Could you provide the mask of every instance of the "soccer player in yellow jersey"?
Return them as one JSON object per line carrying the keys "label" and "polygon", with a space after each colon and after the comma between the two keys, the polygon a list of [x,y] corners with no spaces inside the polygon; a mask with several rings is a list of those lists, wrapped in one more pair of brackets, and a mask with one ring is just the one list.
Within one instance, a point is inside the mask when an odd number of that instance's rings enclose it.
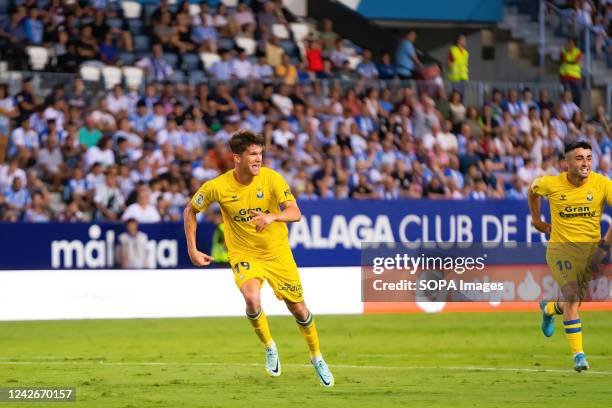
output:
{"label": "soccer player in yellow jersey", "polygon": [[[582,345],[582,328],[579,316],[579,306],[587,289],[591,274],[609,251],[612,240],[612,227],[602,241],[600,222],[605,204],[612,205],[612,182],[605,176],[592,172],[592,148],[587,142],[579,141],[569,144],[565,149],[565,159],[569,170],[556,176],[544,176],[536,179],[530,188],[528,200],[534,226],[538,231],[550,234],[546,257],[553,276],[561,289],[561,300],[554,302],[541,301],[541,307],[543,316],[542,329],[545,336],[550,337],[554,331],[553,315],[563,315],[565,333],[573,355],[575,370],[579,372],[589,368]],[[550,209],[552,225],[542,221],[540,211],[540,197],[548,197]]]}
{"label": "soccer player in yellow jersey", "polygon": [[296,319],[300,331],[308,344],[311,359],[318,379],[323,386],[330,387],[334,386],[334,378],[320,352],[318,335],[313,317],[305,304],[299,275],[288,241],[288,230],[285,223],[299,221],[302,215],[288,185],[278,173],[271,169],[262,167],[264,138],[248,130],[242,129],[235,133],[229,142],[235,165],[233,169],[203,184],[186,207],[184,213],[184,225],[190,259],[195,266],[205,266],[211,263],[212,258],[196,248],[196,214],[215,201],[219,204],[225,227],[225,240],[235,281],[246,302],[246,315],[264,346],[266,357],[265,369],[273,377],[281,375],[281,366],[276,345],[272,338],[267,319],[260,302],[260,290],[265,280],[269,283],[278,299],[283,301]]}

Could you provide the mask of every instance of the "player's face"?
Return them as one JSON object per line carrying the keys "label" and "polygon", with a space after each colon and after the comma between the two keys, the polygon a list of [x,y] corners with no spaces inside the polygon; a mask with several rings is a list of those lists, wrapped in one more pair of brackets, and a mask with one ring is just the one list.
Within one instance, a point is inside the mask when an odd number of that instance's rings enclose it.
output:
{"label": "player's face", "polygon": [[263,159],[263,147],[258,145],[251,145],[240,155],[235,155],[236,165],[241,169],[250,172],[254,176],[258,176]]}
{"label": "player's face", "polygon": [[568,153],[566,157],[568,165],[568,172],[573,176],[581,178],[587,178],[592,168],[592,150],[582,148],[578,148]]}

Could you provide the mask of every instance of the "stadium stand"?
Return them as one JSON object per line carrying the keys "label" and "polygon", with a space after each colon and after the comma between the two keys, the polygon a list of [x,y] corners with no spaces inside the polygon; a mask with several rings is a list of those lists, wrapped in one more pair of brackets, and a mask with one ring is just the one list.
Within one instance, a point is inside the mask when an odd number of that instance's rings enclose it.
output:
{"label": "stadium stand", "polygon": [[[299,21],[277,1],[142,4],[136,1],[90,1],[74,2],[23,0],[0,9],[0,57],[11,71],[34,71],[0,90],[0,221],[45,221],[116,220],[127,206],[134,203],[142,184],[151,189],[150,200],[164,222],[180,220],[182,208],[201,183],[230,168],[233,161],[225,145],[232,132],[244,126],[264,134],[267,143],[265,164],[281,172],[300,200],[385,199],[471,199],[524,198],[534,176],[558,173],[564,143],[580,137],[594,144],[594,169],[610,176],[612,125],[602,105],[586,112],[572,102],[572,93],[520,86],[486,90],[484,99],[449,91],[440,78],[420,84],[398,78],[390,55],[375,55],[334,33],[332,21],[321,22],[320,32],[310,21]],[[610,3],[585,1],[591,8],[593,22],[609,29],[612,18]],[[596,44],[598,58],[610,60],[609,38],[603,28]],[[35,71],[56,72],[58,76],[46,76]],[[53,88],[46,96],[40,90]]]}

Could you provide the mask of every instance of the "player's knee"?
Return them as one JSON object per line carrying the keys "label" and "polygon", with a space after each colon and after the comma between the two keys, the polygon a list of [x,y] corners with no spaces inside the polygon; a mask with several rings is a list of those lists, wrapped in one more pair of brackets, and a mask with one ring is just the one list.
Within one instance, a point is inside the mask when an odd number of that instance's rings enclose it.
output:
{"label": "player's knee", "polygon": [[295,318],[302,321],[307,319],[306,318],[308,317],[309,311],[304,302],[294,303],[286,302],[287,306],[289,310]]}
{"label": "player's knee", "polygon": [[259,310],[261,304],[260,300],[260,296],[259,293],[251,292],[244,294],[244,297],[247,308],[247,310],[251,311],[255,311]]}

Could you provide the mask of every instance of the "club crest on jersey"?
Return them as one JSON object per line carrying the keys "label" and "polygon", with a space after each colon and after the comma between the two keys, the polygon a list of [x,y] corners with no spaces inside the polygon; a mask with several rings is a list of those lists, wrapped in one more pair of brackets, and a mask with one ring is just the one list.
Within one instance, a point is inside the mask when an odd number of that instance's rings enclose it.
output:
{"label": "club crest on jersey", "polygon": [[591,191],[588,192],[586,197],[587,201],[593,201],[593,195]]}
{"label": "club crest on jersey", "polygon": [[264,194],[261,188],[258,188],[257,191],[257,195],[256,193],[257,198],[261,199],[262,198],[264,197]]}
{"label": "club crest on jersey", "polygon": [[565,194],[561,194],[560,199],[560,201],[566,201],[567,198]]}

